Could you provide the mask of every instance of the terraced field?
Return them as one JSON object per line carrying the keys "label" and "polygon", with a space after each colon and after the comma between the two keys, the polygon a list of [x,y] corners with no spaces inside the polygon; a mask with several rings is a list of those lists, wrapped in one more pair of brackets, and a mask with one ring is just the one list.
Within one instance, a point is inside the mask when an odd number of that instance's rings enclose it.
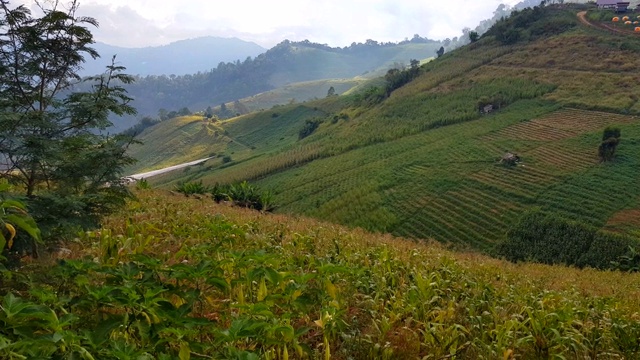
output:
{"label": "terraced field", "polygon": [[[640,188],[629,189],[630,184],[640,184],[640,160],[634,156],[640,149],[640,122],[637,117],[573,109],[564,109],[524,122],[504,114],[490,118],[438,129],[400,140],[373,145],[275,174],[257,182],[260,186],[273,190],[280,201],[282,211],[306,214],[337,222],[374,229],[412,238],[431,238],[458,246],[487,249],[503,237],[509,227],[514,224],[525,209],[535,207],[601,227],[613,216],[633,204],[628,197],[640,198]],[[595,153],[602,129],[609,125],[620,126],[624,135],[618,160],[611,164],[600,164]],[[509,169],[496,162],[507,149],[517,152],[523,160],[519,166]]]}
{"label": "terraced field", "polygon": [[[565,11],[560,18],[541,17],[536,31],[574,22],[565,33],[533,38],[507,46],[496,37],[485,36],[477,42],[447,54],[421,67],[419,76],[380,102],[370,101],[366,92],[320,100],[293,107],[274,109],[220,124],[232,144],[240,147],[229,164],[193,171],[188,178],[209,184],[248,180],[273,193],[279,212],[308,215],[325,220],[417,239],[431,238],[458,247],[489,250],[526,211],[534,208],[618,232],[637,234],[637,211],[640,207],[640,108],[639,76],[634,71],[639,65],[637,53],[627,49],[640,49],[640,39],[623,37],[579,25],[574,13],[564,7],[547,7],[548,11]],[[622,140],[614,163],[600,163],[597,153],[604,127],[612,125],[622,129]],[[296,135],[308,118],[323,121],[312,135],[300,140]],[[510,169],[498,163],[506,152],[517,153],[523,162]],[[496,112],[487,115],[478,111],[487,100],[495,105]],[[168,187],[186,177],[174,176],[155,182]]]}

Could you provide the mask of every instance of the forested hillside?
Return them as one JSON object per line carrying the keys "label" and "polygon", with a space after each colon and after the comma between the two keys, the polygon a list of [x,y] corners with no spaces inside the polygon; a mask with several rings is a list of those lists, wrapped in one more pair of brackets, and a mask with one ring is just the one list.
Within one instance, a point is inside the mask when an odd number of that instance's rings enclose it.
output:
{"label": "forested hillside", "polygon": [[160,108],[175,110],[185,107],[195,110],[201,110],[211,105],[216,106],[222,103],[237,100],[292,83],[312,80],[327,79],[349,78],[386,67],[390,67],[397,63],[405,65],[412,59],[432,58],[441,43],[420,38],[416,41],[402,44],[383,44],[373,41],[362,44],[355,44],[347,48],[335,48],[309,42],[296,42],[284,41],[261,55],[241,61],[221,63],[211,70],[185,76],[149,76],[136,78],[136,82],[128,87],[129,93],[135,98],[134,105],[141,114],[155,115]]}

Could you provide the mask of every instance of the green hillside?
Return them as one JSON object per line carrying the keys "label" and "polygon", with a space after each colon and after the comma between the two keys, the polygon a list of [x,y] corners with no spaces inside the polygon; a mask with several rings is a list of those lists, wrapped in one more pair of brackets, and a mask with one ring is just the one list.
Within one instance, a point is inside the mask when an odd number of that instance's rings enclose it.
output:
{"label": "green hillside", "polygon": [[[226,137],[219,139],[208,137],[205,142],[188,141],[189,147],[160,148],[154,139],[157,133],[172,134],[178,142],[186,133],[172,131],[170,122],[149,129],[141,138],[147,143],[132,154],[141,158],[150,153],[169,161],[196,159],[209,148],[232,157],[229,163],[217,158],[195,169],[154,178],[153,183],[169,187],[179,181],[201,180],[209,184],[248,180],[274,193],[279,212],[307,215],[334,222],[420,239],[429,238],[462,247],[487,250],[500,241],[525,211],[535,208],[599,228],[637,236],[637,216],[640,205],[640,175],[640,120],[635,116],[640,113],[638,80],[640,40],[636,36],[614,33],[577,22],[576,12],[589,7],[582,6],[527,10],[497,25],[477,42],[421,66],[418,77],[385,97],[383,92],[369,91],[264,111],[219,123]],[[615,161],[601,164],[596,154],[604,127],[618,126],[623,136]],[[511,169],[498,163],[506,152],[517,153],[523,161]],[[298,134],[308,120],[321,122],[312,135],[299,140]],[[495,111],[485,115],[478,110],[479,103],[494,103]],[[178,155],[204,149],[191,157]],[[146,160],[138,168],[155,166]],[[191,124],[193,131],[201,124]],[[226,139],[236,139],[227,146]]]}
{"label": "green hillside", "polygon": [[[380,43],[370,40],[365,43],[356,43],[344,48],[335,48],[306,41],[298,42],[284,41],[260,55],[241,61],[211,64],[210,70],[181,76],[155,75],[136,77],[135,83],[126,86],[128,92],[133,98],[132,105],[137,108],[139,114],[155,116],[161,108],[171,111],[187,107],[194,111],[204,110],[208,106],[216,106],[296,83],[327,79],[349,79],[360,75],[384,71],[393,66],[408,64],[411,59],[423,60],[433,56],[442,43],[422,38],[414,40],[400,43]],[[301,96],[293,96],[300,101],[308,99]]]}
{"label": "green hillside", "polygon": [[41,261],[21,267],[14,276],[1,277],[0,337],[2,359],[47,358],[124,359],[128,358],[195,359],[349,359],[368,360],[449,358],[462,359],[636,359],[640,356],[638,315],[640,275],[621,272],[605,272],[535,264],[513,264],[475,254],[451,252],[434,243],[417,243],[381,234],[370,234],[304,218],[260,213],[199,199],[173,196],[161,191],[139,191],[123,210],[105,220],[101,229],[80,234],[54,262]]}
{"label": "green hillside", "polygon": [[[326,97],[330,88],[333,87],[336,94],[342,94],[360,86],[364,86],[372,80],[360,76],[347,79],[327,79],[301,82],[285,85],[279,88],[238,100],[250,111],[254,111],[272,108],[275,106],[289,103],[302,102]],[[234,109],[234,102],[229,102],[225,104],[228,109]],[[213,111],[220,111],[220,106],[216,106]]]}

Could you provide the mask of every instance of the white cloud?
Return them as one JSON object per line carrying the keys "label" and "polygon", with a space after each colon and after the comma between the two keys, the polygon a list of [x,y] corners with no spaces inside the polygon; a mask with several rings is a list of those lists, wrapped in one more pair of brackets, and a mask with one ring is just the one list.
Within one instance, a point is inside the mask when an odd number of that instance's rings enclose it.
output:
{"label": "white cloud", "polygon": [[[398,41],[416,34],[436,39],[459,36],[463,27],[474,27],[482,20],[490,17],[498,5],[503,2],[513,4],[517,0],[460,0],[454,3],[431,0],[276,0],[271,1],[257,0],[208,1],[204,0],[163,1],[153,0],[81,0],[80,13],[96,18],[101,24],[100,29],[94,31],[96,39],[113,45],[128,46],[145,46],[165,44],[172,41],[206,35],[228,37],[234,36],[270,47],[285,39],[296,40],[306,39],[335,46],[343,46],[369,39],[380,41]],[[29,3],[34,0],[22,0],[17,2]]]}

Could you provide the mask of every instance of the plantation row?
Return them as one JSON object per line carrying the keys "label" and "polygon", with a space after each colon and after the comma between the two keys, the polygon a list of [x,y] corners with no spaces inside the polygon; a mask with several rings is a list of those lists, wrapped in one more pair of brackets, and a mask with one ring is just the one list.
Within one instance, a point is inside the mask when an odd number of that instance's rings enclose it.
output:
{"label": "plantation row", "polygon": [[553,113],[548,116],[508,127],[487,137],[486,140],[493,141],[500,139],[529,140],[538,141],[555,141],[573,137],[582,134],[590,132],[596,132],[603,129],[610,124],[630,124],[638,121],[638,118],[615,114],[588,111],[572,109],[568,109]]}
{"label": "plantation row", "polygon": [[[516,224],[523,211],[528,208],[537,207],[597,226],[603,226],[609,217],[631,205],[630,201],[640,197],[635,188],[628,193],[628,185],[638,181],[637,166],[631,155],[636,151],[637,125],[634,118],[597,112],[570,109],[554,112],[531,121],[519,122],[518,115],[507,112],[476,121],[366,147],[310,163],[301,168],[284,171],[257,182],[263,188],[272,189],[282,211],[305,214],[323,219],[414,238],[433,238],[443,242],[487,250],[503,238],[507,230]],[[623,145],[618,161],[610,165],[599,165],[596,150],[600,127],[612,124],[625,124]],[[571,137],[555,140],[527,140],[493,136],[518,127],[520,133],[536,137],[548,128],[573,128]],[[506,148],[522,155],[523,162],[514,168],[507,168],[497,163]],[[585,131],[578,126],[580,119],[585,123]],[[471,139],[465,131],[473,132]]]}
{"label": "plantation row", "polygon": [[67,258],[55,265],[35,264],[18,269],[14,277],[3,277],[2,287],[12,290],[2,297],[0,312],[0,355],[3,359],[34,358],[129,358],[304,359],[417,359],[430,357],[466,359],[565,358],[637,358],[640,354],[640,326],[637,319],[639,276],[627,274],[530,265],[516,266],[483,257],[449,253],[436,245],[417,244],[386,236],[354,232],[301,218],[295,220],[157,192],[141,191],[122,213],[108,219],[101,230],[80,234]]}

